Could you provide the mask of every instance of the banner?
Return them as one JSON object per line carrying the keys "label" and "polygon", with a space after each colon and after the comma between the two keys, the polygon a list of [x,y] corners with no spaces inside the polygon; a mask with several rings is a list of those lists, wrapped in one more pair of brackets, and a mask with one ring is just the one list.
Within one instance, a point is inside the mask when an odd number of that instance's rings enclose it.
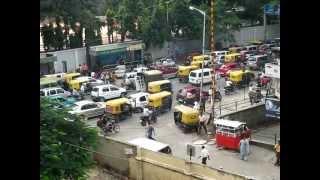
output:
{"label": "banner", "polygon": [[280,119],[280,101],[279,99],[271,98],[266,98],[265,101],[265,109],[266,111],[265,116],[269,118],[273,118]]}

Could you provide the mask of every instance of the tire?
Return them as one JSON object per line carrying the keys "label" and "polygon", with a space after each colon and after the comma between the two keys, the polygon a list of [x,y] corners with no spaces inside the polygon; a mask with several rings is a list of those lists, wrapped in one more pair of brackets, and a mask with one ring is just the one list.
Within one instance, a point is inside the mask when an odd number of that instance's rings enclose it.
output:
{"label": "tire", "polygon": [[121,93],[120,97],[122,98],[125,97],[125,93]]}

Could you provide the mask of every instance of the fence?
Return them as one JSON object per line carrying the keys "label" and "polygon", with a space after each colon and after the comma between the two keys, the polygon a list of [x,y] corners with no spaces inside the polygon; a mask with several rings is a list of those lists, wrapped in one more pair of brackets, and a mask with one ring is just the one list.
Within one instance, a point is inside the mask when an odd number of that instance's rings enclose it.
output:
{"label": "fence", "polygon": [[130,179],[135,179],[139,180],[146,179],[150,180],[163,179],[173,180],[176,179],[208,179],[231,180],[243,180],[248,179],[244,176],[205,166],[201,164],[197,164],[189,161],[161,153],[155,152],[140,148],[130,144],[109,138],[100,137],[100,144],[97,150],[98,153],[94,153],[94,158],[98,163],[100,165],[104,167],[110,168],[126,176]]}

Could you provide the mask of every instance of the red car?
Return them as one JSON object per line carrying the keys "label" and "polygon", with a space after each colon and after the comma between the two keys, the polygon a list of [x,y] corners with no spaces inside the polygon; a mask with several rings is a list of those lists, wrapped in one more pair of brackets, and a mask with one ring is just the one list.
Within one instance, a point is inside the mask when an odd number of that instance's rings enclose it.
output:
{"label": "red car", "polygon": [[228,72],[233,69],[238,68],[239,68],[237,63],[230,63],[222,65],[217,71],[216,71],[219,75],[223,77],[227,76]]}
{"label": "red car", "polygon": [[176,77],[176,76],[178,69],[176,66],[171,66],[155,65],[157,66],[153,66],[152,69],[158,70],[162,72],[163,73],[163,77],[166,78],[172,78]]}
{"label": "red car", "polygon": [[[192,105],[193,106],[194,101],[199,101],[200,99],[200,89],[201,88],[197,87],[191,85],[189,85],[185,87],[184,88],[179,90],[176,97],[176,100],[182,103],[183,103],[185,100],[188,105]],[[208,99],[209,95],[207,91],[202,91],[203,95],[203,99],[206,100]],[[192,95],[192,97],[191,98],[187,98],[187,93],[191,93]],[[183,92],[184,91],[186,92]]]}

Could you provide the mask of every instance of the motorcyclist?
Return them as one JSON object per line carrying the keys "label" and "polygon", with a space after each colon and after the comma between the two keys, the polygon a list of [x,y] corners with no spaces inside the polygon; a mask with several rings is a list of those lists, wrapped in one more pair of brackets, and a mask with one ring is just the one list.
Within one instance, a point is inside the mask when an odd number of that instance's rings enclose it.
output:
{"label": "motorcyclist", "polygon": [[229,92],[233,91],[233,85],[232,81],[228,80],[226,82],[225,90]]}

